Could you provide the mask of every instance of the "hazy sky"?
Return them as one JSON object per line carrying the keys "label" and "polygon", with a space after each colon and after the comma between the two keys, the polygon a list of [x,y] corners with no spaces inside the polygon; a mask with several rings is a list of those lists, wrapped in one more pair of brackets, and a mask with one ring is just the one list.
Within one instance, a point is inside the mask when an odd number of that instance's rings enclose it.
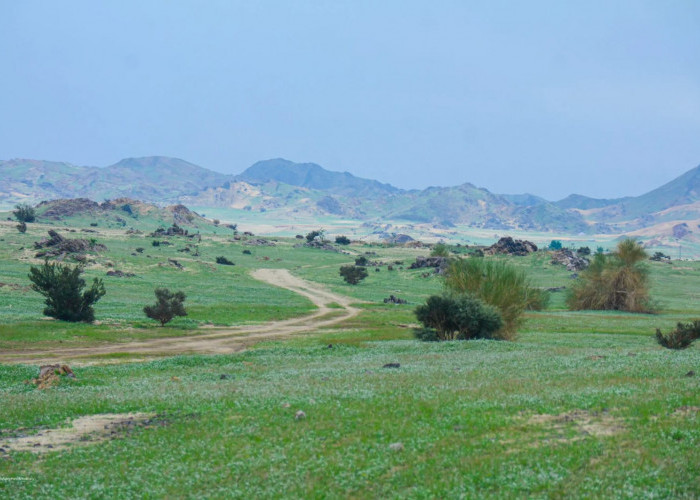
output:
{"label": "hazy sky", "polygon": [[221,172],[238,173],[257,160],[279,157],[320,165],[408,188],[473,183],[499,193],[531,192],[555,200],[573,192],[600,197],[641,194],[700,164],[700,1],[463,1],[196,1],[60,1],[0,0],[0,160],[19,157],[104,166],[126,157],[157,155],[175,156]]}

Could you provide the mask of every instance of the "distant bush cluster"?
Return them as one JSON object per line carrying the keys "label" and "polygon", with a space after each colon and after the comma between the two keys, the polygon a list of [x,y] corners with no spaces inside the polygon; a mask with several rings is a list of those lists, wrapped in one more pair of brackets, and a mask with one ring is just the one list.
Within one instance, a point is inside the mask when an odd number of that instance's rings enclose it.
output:
{"label": "distant bush cluster", "polygon": [[21,204],[17,204],[13,213],[18,222],[23,223],[33,223],[36,219],[36,213],[34,208],[28,204],[25,203]]}
{"label": "distant bush cluster", "polygon": [[649,313],[654,310],[649,293],[648,271],[641,262],[647,258],[646,252],[639,243],[631,239],[625,239],[618,244],[615,252],[607,255],[602,253],[596,253],[589,267],[581,273],[578,280],[571,289],[567,298],[567,303],[572,310],[614,310]]}

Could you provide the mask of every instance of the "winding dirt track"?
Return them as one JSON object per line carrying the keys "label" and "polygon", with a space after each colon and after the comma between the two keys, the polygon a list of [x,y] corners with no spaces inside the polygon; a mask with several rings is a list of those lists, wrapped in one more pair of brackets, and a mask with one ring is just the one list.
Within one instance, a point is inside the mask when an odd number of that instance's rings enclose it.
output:
{"label": "winding dirt track", "polygon": [[[288,320],[268,322],[263,324],[234,327],[214,327],[206,329],[209,333],[186,337],[176,337],[97,345],[90,347],[81,347],[50,350],[25,350],[0,353],[0,362],[35,364],[63,362],[71,361],[80,365],[81,357],[85,363],[93,364],[94,360],[87,359],[94,356],[122,353],[127,353],[145,358],[186,354],[224,354],[238,352],[257,341],[310,332],[337,324],[358,314],[360,310],[351,306],[353,299],[325,290],[318,285],[294,276],[286,269],[257,269],[251,275],[261,281],[290,290],[307,298],[319,308],[312,314]],[[334,308],[329,305],[337,304]]]}

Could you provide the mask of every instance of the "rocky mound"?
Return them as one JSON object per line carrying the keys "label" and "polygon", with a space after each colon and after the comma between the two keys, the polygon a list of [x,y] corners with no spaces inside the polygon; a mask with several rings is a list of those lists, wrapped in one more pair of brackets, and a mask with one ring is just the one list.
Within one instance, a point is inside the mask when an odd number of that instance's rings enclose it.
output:
{"label": "rocky mound", "polygon": [[580,257],[574,254],[570,249],[563,248],[552,253],[552,257],[551,264],[558,264],[566,266],[568,271],[580,271],[587,268],[589,265],[589,260],[583,257]]}
{"label": "rocky mound", "polygon": [[37,209],[41,212],[44,207],[49,207],[41,214],[45,217],[56,220],[78,214],[94,213],[101,209],[100,204],[86,198],[77,198],[75,199],[62,199],[50,201],[43,201],[37,205]]}
{"label": "rocky mound", "polygon": [[448,262],[447,257],[429,257],[417,256],[415,262],[410,265],[409,269],[434,268],[437,273],[442,273],[447,268]]}
{"label": "rocky mound", "polygon": [[504,254],[518,256],[525,256],[530,253],[537,252],[538,248],[535,244],[526,240],[515,240],[511,237],[502,237],[498,242],[489,247],[484,250],[484,253],[489,255],[500,254]]}
{"label": "rocky mound", "polygon": [[54,257],[67,254],[78,255],[84,254],[85,252],[92,251],[98,252],[107,250],[106,246],[95,242],[94,240],[78,239],[71,239],[65,238],[53,230],[48,230],[49,238],[34,243],[34,248],[40,250],[36,255],[37,258],[47,257]]}

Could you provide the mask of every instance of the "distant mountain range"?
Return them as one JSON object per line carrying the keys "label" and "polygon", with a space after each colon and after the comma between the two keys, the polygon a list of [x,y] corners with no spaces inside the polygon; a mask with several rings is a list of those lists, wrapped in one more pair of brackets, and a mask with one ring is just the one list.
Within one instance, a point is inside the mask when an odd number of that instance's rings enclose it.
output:
{"label": "distant mountain range", "polygon": [[164,157],[127,158],[109,167],[81,167],[66,163],[18,159],[0,162],[0,206],[9,207],[18,202],[38,203],[43,200],[83,197],[98,201],[126,197],[157,203],[182,203],[192,206],[226,207],[254,211],[273,212],[280,217],[294,217],[300,215],[327,215],[366,221],[402,221],[446,226],[463,225],[480,228],[562,232],[571,234],[586,233],[628,233],[659,225],[659,230],[670,232],[676,224],[685,224],[687,234],[700,232],[700,167],[695,168],[665,185],[641,196],[615,199],[597,199],[575,194],[554,203],[531,194],[499,195],[468,183],[452,187],[432,187],[422,190],[404,190],[373,180],[360,178],[346,172],[334,172],[312,163],[295,163],[281,158],[257,162],[238,176],[221,174],[179,159]]}

